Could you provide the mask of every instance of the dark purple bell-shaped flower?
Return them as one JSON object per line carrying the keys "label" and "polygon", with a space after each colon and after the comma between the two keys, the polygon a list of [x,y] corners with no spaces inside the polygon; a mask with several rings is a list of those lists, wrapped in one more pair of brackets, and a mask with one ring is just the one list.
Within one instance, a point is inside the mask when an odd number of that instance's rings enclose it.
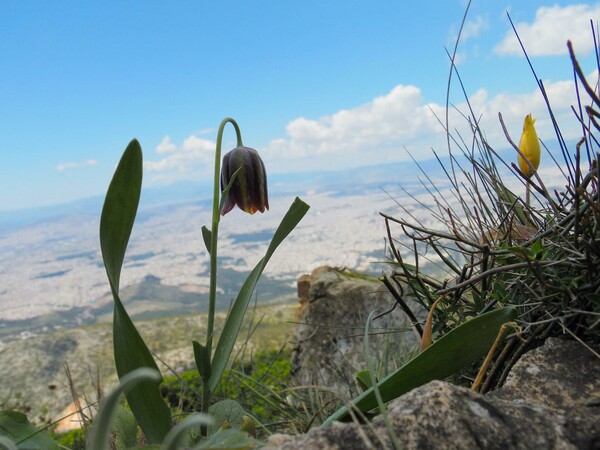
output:
{"label": "dark purple bell-shaped flower", "polygon": [[223,191],[230,181],[235,172],[240,169],[234,180],[220,214],[224,215],[233,209],[236,204],[243,211],[253,214],[257,211],[263,212],[269,209],[267,185],[267,178],[264,164],[257,151],[249,147],[238,146],[224,155],[221,173],[221,190]]}

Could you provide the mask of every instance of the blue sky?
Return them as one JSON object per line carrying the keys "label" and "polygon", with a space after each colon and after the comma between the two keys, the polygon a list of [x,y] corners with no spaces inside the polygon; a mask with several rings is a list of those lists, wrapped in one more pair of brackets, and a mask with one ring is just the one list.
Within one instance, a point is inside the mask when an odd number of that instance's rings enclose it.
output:
{"label": "blue sky", "polygon": [[[431,112],[443,112],[449,68],[445,48],[452,49],[467,2],[448,0],[421,2],[381,1],[274,1],[161,1],[114,1],[92,2],[56,1],[2,1],[0,11],[0,211],[61,203],[104,192],[121,153],[133,136],[139,139],[145,152],[145,185],[165,184],[180,180],[206,179],[211,174],[216,130],[222,118],[232,115],[240,124],[245,144],[260,150],[270,173],[353,167],[408,159],[404,147],[423,159],[430,157],[430,147],[443,148],[443,134]],[[592,74],[595,67],[589,20],[600,20],[600,3],[561,1],[473,1],[459,48],[458,68],[492,145],[503,146],[496,115],[501,110],[518,140],[523,116],[531,112],[538,120],[540,138],[553,138],[534,79],[513,40],[506,10],[515,21],[540,77],[546,82],[559,115],[567,118],[572,95],[572,74],[564,46],[567,37],[573,40],[586,72]],[[452,91],[451,100],[459,106],[464,100],[456,84]],[[226,146],[234,143],[233,130],[227,131]]]}

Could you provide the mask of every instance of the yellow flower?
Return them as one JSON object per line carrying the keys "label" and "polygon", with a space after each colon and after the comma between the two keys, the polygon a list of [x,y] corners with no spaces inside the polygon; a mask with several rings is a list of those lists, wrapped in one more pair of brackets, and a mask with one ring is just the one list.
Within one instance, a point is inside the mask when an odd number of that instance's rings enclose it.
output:
{"label": "yellow flower", "polygon": [[530,177],[539,166],[541,153],[540,144],[534,125],[535,121],[529,113],[524,120],[523,130],[519,145],[519,148],[521,152],[533,166],[534,170],[532,170],[526,160],[520,155],[518,155],[518,162],[521,170],[525,176]]}

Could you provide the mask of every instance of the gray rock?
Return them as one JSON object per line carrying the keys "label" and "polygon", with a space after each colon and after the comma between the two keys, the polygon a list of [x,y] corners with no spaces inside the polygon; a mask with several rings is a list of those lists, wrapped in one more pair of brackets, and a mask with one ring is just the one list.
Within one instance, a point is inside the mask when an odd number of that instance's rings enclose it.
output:
{"label": "gray rock", "polygon": [[[385,312],[393,306],[395,301],[383,284],[360,276],[338,271],[329,267],[319,267],[310,276],[304,275],[299,279],[298,289],[301,306],[298,316],[298,325],[292,339],[292,371],[294,384],[304,386],[320,386],[328,389],[329,395],[321,390],[321,401],[332,396],[351,398],[362,392],[355,379],[356,372],[367,368],[365,357],[364,338],[365,324],[370,313],[376,311],[375,315]],[[401,365],[417,349],[417,340],[405,315],[397,307],[395,311],[373,321],[370,327],[372,333],[369,339],[369,356],[375,368],[386,352],[390,355],[397,355],[393,365]],[[415,312],[420,308],[411,302]]]}
{"label": "gray rock", "polygon": [[[547,449],[596,449],[600,447],[600,361],[581,345],[575,342],[551,338],[544,346],[525,354],[513,369],[504,387],[488,395],[481,395],[443,381],[434,381],[414,390],[391,402],[388,411],[388,419],[402,449]],[[370,426],[350,423],[339,423],[328,429],[314,428],[304,435],[296,436],[277,435],[270,438],[266,448],[286,450],[297,449],[339,449],[394,448],[383,420],[379,415]]]}
{"label": "gray rock", "polygon": [[577,342],[557,339],[548,339],[544,346],[533,350],[527,353],[526,357],[520,359],[512,369],[504,385],[500,390],[490,393],[490,397],[506,399],[522,399],[532,403],[559,409],[564,407],[585,404],[592,399],[600,400],[600,390],[598,382],[600,378],[600,368],[599,359]]}

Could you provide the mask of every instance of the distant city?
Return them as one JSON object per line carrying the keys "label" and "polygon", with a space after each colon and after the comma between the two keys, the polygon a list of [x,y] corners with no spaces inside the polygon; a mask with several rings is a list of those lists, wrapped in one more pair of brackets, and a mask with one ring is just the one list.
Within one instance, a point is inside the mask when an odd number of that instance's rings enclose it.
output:
{"label": "distant city", "polygon": [[[364,272],[380,273],[385,256],[385,227],[379,211],[393,213],[399,210],[390,193],[401,195],[396,182],[378,183],[377,179],[394,178],[398,171],[389,171],[390,167],[377,167],[352,173],[318,174],[311,177],[295,175],[270,179],[270,211],[251,216],[236,209],[221,219],[219,253],[222,275],[218,287],[224,305],[232,299],[231,288],[239,285],[264,254],[272,235],[296,194],[311,206],[308,214],[278,249],[268,265],[258,290],[259,301],[274,300],[264,296],[294,297],[298,277],[322,265],[341,266]],[[0,330],[12,321],[29,321],[33,318],[47,316],[46,324],[59,323],[61,315],[79,323],[106,311],[106,304],[113,305],[99,247],[98,229],[102,199],[93,198],[66,205],[34,211],[22,211],[0,216]],[[210,201],[205,198],[188,196],[204,186],[190,184],[172,188],[154,188],[142,193],[142,202],[127,251],[121,278],[121,289],[151,283],[155,286],[175,288],[178,299],[182,295],[197,296],[199,311],[205,306],[209,283],[208,254],[202,241],[201,226],[210,225],[211,213]],[[166,298],[161,301],[168,304],[172,299]],[[78,312],[71,317],[69,312]]]}
{"label": "distant city", "polygon": [[[269,263],[257,291],[258,301],[271,301],[276,298],[295,297],[297,277],[322,265],[345,267],[358,271],[379,274],[390,267],[385,265],[386,231],[381,212],[404,217],[409,213],[424,223],[436,226],[435,221],[420,202],[431,202],[431,195],[418,182],[420,172],[413,162],[342,171],[276,176],[269,179],[271,211],[251,216],[236,209],[222,219],[219,244],[220,272],[219,293],[221,306],[227,307],[244,278],[264,254],[273,233],[296,195],[312,206],[307,215],[278,249]],[[65,205],[0,214],[0,339],[13,331],[30,327],[67,326],[92,322],[112,311],[112,300],[100,253],[98,231],[103,197],[95,197]],[[181,183],[170,187],[143,189],[141,204],[127,252],[121,278],[121,289],[126,302],[137,300],[136,314],[201,311],[205,308],[209,283],[209,258],[202,239],[201,226],[211,224],[211,202],[204,193],[210,192],[208,184]],[[427,161],[421,166],[438,187],[444,185],[443,173],[436,161]],[[417,193],[414,199],[405,192]],[[45,320],[31,321],[42,316]]]}

